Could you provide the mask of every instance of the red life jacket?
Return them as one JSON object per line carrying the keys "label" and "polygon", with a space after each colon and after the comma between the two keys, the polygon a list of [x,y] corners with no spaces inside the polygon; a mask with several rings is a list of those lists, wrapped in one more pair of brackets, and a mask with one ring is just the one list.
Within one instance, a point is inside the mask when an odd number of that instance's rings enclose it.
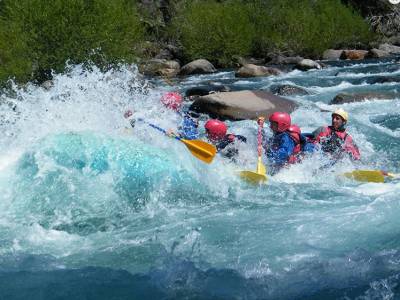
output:
{"label": "red life jacket", "polygon": [[325,152],[332,153],[336,153],[345,152],[350,154],[354,160],[360,160],[360,154],[357,146],[353,142],[352,138],[344,131],[336,131],[331,128],[331,126],[328,126],[323,128],[323,129],[317,136],[315,140],[321,145],[321,149]]}
{"label": "red life jacket", "polygon": [[289,156],[288,161],[289,164],[294,164],[300,162],[299,154],[301,151],[300,137],[298,133],[287,131],[290,136],[294,142],[295,146],[293,150],[293,151],[292,155]]}

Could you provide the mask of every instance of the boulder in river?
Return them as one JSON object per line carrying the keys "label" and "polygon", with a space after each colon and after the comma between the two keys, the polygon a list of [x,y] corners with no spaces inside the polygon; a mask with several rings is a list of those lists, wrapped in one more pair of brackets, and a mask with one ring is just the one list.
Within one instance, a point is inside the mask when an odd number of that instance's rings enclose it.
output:
{"label": "boulder in river", "polygon": [[260,116],[270,117],[268,116],[276,111],[282,111],[290,113],[297,108],[297,104],[289,99],[277,96],[269,92],[262,90],[257,90],[253,91],[247,90],[242,91],[217,93],[197,98],[191,106],[191,109],[195,111],[208,114],[214,118],[235,120],[254,119]]}
{"label": "boulder in river", "polygon": [[178,74],[180,69],[180,65],[177,61],[161,59],[152,59],[147,61],[139,66],[139,69],[144,75],[157,76],[173,77],[177,75]]}
{"label": "boulder in river", "polygon": [[370,50],[369,49],[368,57],[373,58],[382,58],[390,56],[390,53],[386,51],[381,50],[374,48]]}
{"label": "boulder in river", "polygon": [[185,65],[181,68],[180,73],[182,75],[203,74],[212,73],[216,72],[216,69],[208,60],[204,59],[198,59],[196,60],[191,62]]}
{"label": "boulder in river", "polygon": [[323,55],[323,59],[326,60],[339,60],[343,52],[343,50],[339,50],[329,49],[325,51],[324,51]]}
{"label": "boulder in river", "polygon": [[360,60],[365,59],[365,58],[368,53],[368,51],[366,50],[343,50],[341,57],[341,59],[356,60]]}
{"label": "boulder in river", "polygon": [[236,77],[248,78],[249,77],[256,77],[263,76],[278,75],[282,74],[282,72],[276,68],[263,66],[259,66],[252,64],[246,64],[238,70],[235,74]]}
{"label": "boulder in river", "polygon": [[296,64],[296,68],[300,70],[305,71],[312,69],[320,69],[322,68],[321,65],[314,61],[310,59],[303,59]]}
{"label": "boulder in river", "polygon": [[384,44],[379,45],[379,50],[385,51],[391,54],[400,54],[400,47],[398,46],[396,46],[386,43]]}

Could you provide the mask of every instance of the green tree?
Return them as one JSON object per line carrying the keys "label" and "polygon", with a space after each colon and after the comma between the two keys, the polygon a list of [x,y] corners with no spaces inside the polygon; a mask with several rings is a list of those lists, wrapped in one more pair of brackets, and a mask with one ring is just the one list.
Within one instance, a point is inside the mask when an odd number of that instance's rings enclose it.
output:
{"label": "green tree", "polygon": [[265,56],[270,52],[285,52],[291,54],[299,54],[318,57],[324,50],[341,45],[353,45],[366,43],[373,38],[368,25],[359,15],[350,8],[344,5],[338,0],[300,0],[296,1],[286,0],[281,0],[277,1],[257,1],[252,3],[251,8],[257,32],[257,39],[254,44],[255,53],[260,53]]}
{"label": "green tree", "polygon": [[182,45],[184,50],[185,59],[190,60],[201,58],[207,59],[220,66],[229,66],[232,62],[232,56],[237,55],[241,55],[245,56],[251,53],[255,30],[248,13],[247,5],[239,1],[228,1],[221,3],[214,1],[194,1],[181,5],[177,12],[177,16],[173,19],[170,33],[173,37],[177,38]]}
{"label": "green tree", "polygon": [[[3,0],[3,8],[0,14],[0,23],[5,29],[0,30],[0,61],[7,60],[6,67],[0,64],[0,81],[12,76],[19,80],[37,78],[40,82],[50,77],[51,71],[60,72],[64,70],[66,61],[73,63],[84,63],[90,61],[102,67],[122,61],[132,62],[135,58],[134,48],[144,39],[144,30],[137,14],[135,6],[130,2],[122,0],[55,0],[51,1],[43,0]],[[9,38],[14,43],[8,43]]]}

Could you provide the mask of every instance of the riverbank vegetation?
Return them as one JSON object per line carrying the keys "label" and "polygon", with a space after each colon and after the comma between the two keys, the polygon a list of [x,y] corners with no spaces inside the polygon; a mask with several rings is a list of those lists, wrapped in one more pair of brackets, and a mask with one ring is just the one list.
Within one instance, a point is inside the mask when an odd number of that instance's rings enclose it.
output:
{"label": "riverbank vegetation", "polygon": [[10,78],[23,82],[33,80],[40,82],[50,78],[53,72],[62,72],[67,63],[76,64],[89,62],[104,68],[123,62],[131,63],[146,58],[142,46],[147,41],[163,44],[172,44],[181,50],[179,59],[184,63],[199,58],[206,58],[220,67],[232,67],[235,56],[251,56],[265,58],[274,53],[318,58],[327,48],[365,46],[375,38],[368,25],[358,13],[338,0],[277,0],[271,1],[255,0],[251,1],[233,0],[220,1],[210,0],[195,1],[179,0],[171,1],[166,12],[163,6],[163,17],[152,18],[152,14],[146,14],[139,2],[132,0],[55,0],[50,2],[45,0],[3,0],[0,4],[0,82]]}

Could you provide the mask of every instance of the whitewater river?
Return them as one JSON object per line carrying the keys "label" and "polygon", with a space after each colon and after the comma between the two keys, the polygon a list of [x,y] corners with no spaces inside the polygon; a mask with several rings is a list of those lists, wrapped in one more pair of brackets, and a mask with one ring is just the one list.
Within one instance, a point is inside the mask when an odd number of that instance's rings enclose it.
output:
{"label": "whitewater river", "polygon": [[[238,170],[255,169],[257,124],[253,121],[228,122],[230,132],[245,135],[249,142],[242,146],[236,164],[218,156],[210,166],[193,157],[184,145],[139,122],[131,131],[122,114],[132,108],[137,116],[166,128],[175,128],[180,118],[172,112],[165,110],[159,100],[163,93],[176,89],[182,90],[209,83],[226,85],[233,89],[269,89],[278,83],[296,85],[307,90],[311,95],[291,97],[300,105],[291,118],[306,132],[330,122],[330,111],[340,107],[328,104],[337,93],[375,91],[400,92],[400,83],[369,84],[375,79],[384,76],[400,76],[400,64],[393,60],[356,62],[358,63],[332,63],[329,68],[307,72],[293,71],[277,77],[236,80],[232,71],[182,78],[173,88],[160,81],[147,81],[140,78],[132,66],[113,72],[83,71],[80,66],[73,67],[69,73],[56,76],[53,87],[47,90],[33,84],[0,94],[0,234],[0,299],[400,299],[400,181],[393,181],[382,184],[356,182],[337,176],[342,172],[356,168],[380,169],[400,173],[400,100],[377,100],[342,105],[351,114],[348,129],[362,152],[362,163],[355,167],[349,160],[338,164],[334,170],[318,170],[324,161],[319,154],[268,179],[268,184],[257,188],[242,182],[237,176]],[[200,123],[202,127],[207,117],[202,115]]]}

